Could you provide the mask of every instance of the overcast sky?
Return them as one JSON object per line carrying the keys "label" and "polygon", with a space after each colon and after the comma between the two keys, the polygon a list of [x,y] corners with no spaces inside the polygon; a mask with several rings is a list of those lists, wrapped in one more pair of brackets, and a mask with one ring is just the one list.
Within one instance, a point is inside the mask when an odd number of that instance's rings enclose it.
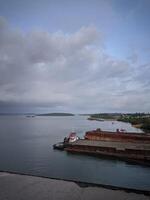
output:
{"label": "overcast sky", "polygon": [[0,101],[0,113],[9,112],[67,112],[82,113],[115,112],[150,112],[150,0],[31,0],[0,0]]}

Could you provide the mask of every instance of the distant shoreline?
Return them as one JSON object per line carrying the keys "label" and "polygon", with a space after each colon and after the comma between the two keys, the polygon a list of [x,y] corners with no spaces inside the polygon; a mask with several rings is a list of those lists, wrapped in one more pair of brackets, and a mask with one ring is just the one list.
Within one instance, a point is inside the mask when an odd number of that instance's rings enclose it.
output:
{"label": "distant shoreline", "polygon": [[70,113],[46,113],[42,114],[36,114],[36,116],[76,116],[74,114]]}
{"label": "distant shoreline", "polygon": [[133,124],[129,122],[120,121],[116,119],[111,118],[113,119],[106,119],[98,118],[90,117],[86,119],[89,120],[93,121],[91,120],[96,121],[101,121],[99,122],[108,121],[112,121],[116,122],[114,121],[119,122],[130,123],[132,127],[139,129],[142,131],[144,130],[140,127],[142,127],[142,124]]}
{"label": "distant shoreline", "polygon": [[118,120],[111,118],[113,119],[109,118],[111,119],[107,119],[103,118],[105,119],[101,118],[88,117],[87,120],[91,120],[92,122],[92,120],[97,121],[116,121]]}

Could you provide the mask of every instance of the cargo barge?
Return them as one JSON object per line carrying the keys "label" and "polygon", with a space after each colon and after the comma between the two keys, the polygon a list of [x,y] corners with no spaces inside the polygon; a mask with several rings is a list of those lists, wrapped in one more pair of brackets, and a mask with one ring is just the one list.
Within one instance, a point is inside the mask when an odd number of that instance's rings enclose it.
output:
{"label": "cargo barge", "polygon": [[98,130],[89,131],[85,133],[84,139],[80,139],[76,136],[74,140],[70,140],[70,135],[69,137],[64,139],[63,145],[63,149],[68,152],[75,153],[81,153],[100,156],[105,156],[111,158],[115,158],[127,160],[140,162],[143,163],[150,165],[150,134],[146,134],[118,132],[111,132],[101,131],[100,129],[96,129]]}
{"label": "cargo barge", "polygon": [[115,141],[122,142],[134,142],[132,143],[139,142],[150,143],[150,134],[148,133],[138,133],[130,132],[126,132],[126,130],[122,129],[121,130],[117,129],[116,128],[116,132],[107,131],[103,131],[100,129],[95,129],[97,130],[87,131],[85,134],[84,138],[90,140],[107,141],[111,141],[111,142]]}

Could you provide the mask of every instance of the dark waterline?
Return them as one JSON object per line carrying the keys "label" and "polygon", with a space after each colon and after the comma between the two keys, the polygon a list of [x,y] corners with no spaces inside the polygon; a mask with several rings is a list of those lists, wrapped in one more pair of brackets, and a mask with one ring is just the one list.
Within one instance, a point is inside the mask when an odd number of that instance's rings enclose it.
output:
{"label": "dark waterline", "polygon": [[66,152],[54,151],[52,147],[53,144],[63,140],[64,137],[71,131],[76,131],[79,136],[83,137],[85,131],[97,128],[99,127],[104,130],[116,130],[116,128],[124,128],[128,131],[141,131],[130,126],[130,124],[119,122],[115,122],[113,125],[111,121],[98,122],[85,120],[87,118],[82,116],[66,117],[41,117],[27,118],[24,116],[0,116],[0,170],[4,170],[43,176],[87,182],[97,183],[139,189],[150,190],[150,168],[145,166],[137,165],[133,165],[122,161],[105,159],[89,156],[70,154]]}

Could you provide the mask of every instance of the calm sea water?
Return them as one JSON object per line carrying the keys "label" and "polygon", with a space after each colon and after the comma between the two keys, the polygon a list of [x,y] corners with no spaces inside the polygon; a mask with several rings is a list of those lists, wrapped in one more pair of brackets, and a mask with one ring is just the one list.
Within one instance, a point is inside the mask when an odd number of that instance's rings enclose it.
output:
{"label": "calm sea water", "polygon": [[125,161],[112,160],[83,155],[70,154],[66,152],[62,151],[53,150],[52,145],[63,140],[65,136],[67,136],[70,131],[76,131],[80,137],[83,137],[85,131],[100,128],[104,130],[116,130],[116,128],[124,128],[128,131],[141,131],[134,128],[128,123],[116,122],[113,125],[111,121],[98,122],[86,120],[86,117],[77,116],[71,117],[40,117],[28,118],[24,116],[0,116],[0,170],[4,170],[27,173],[30,174],[66,179],[77,180],[95,183],[105,184],[109,184],[117,186],[127,187],[139,189],[145,189],[150,190],[150,168],[145,166],[135,165],[124,162]]}

